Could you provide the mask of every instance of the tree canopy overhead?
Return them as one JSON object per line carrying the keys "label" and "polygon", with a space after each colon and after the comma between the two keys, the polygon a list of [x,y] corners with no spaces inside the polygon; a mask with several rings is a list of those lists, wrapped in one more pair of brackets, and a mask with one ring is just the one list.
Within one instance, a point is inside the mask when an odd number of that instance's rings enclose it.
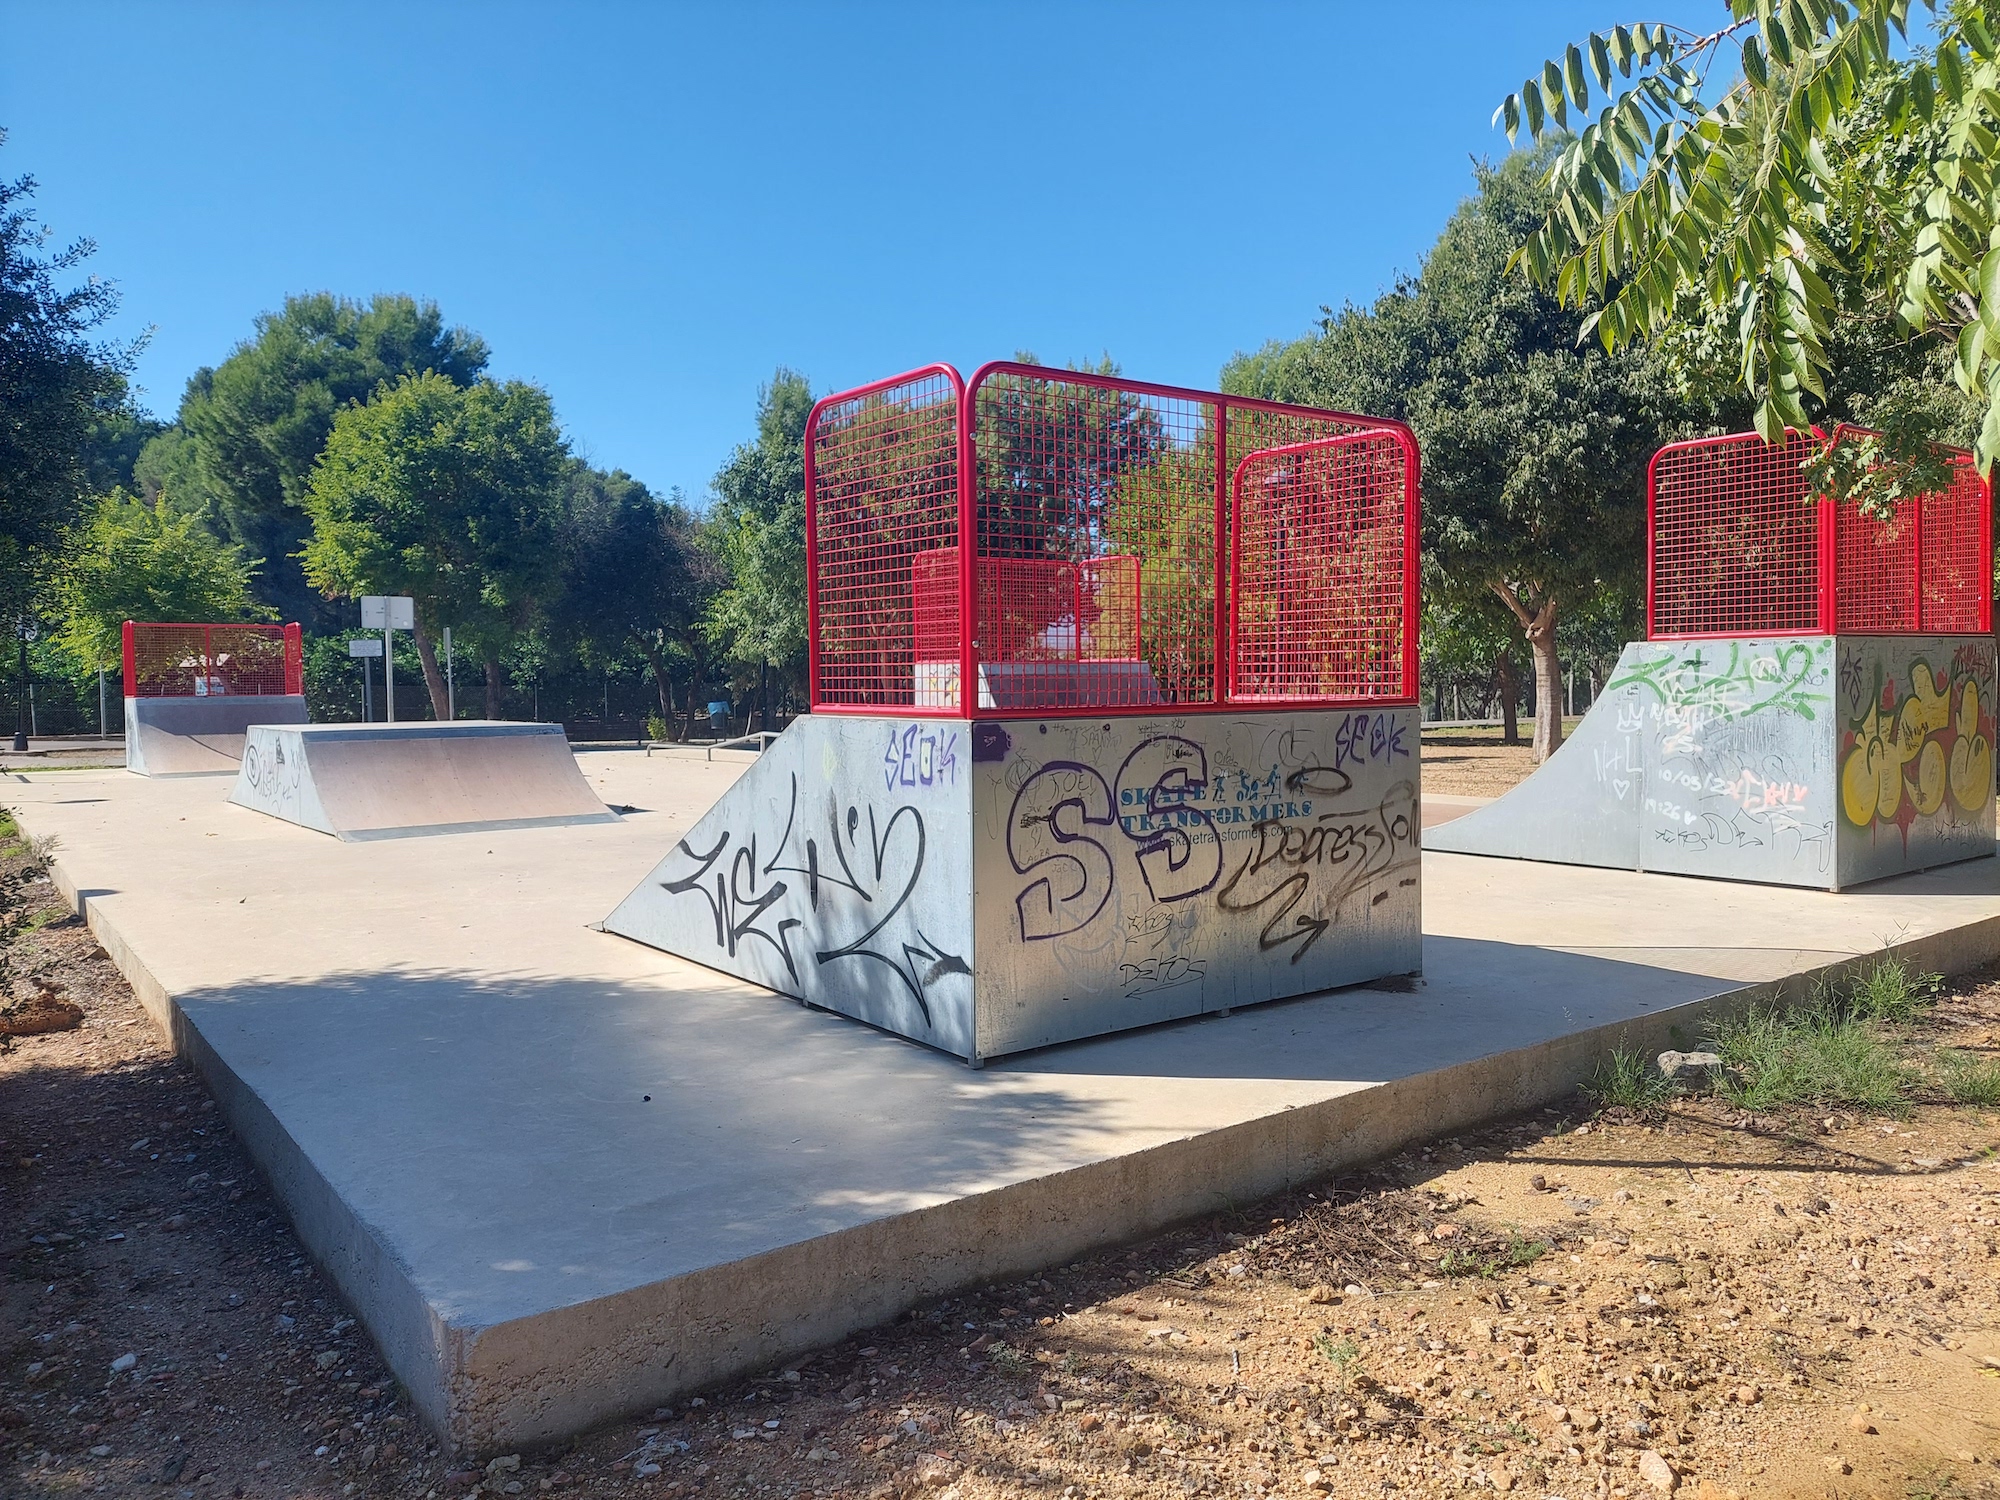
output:
{"label": "tree canopy overhead", "polygon": [[1413,427],[1423,454],[1423,517],[1427,591],[1458,596],[1458,610],[1478,612],[1483,594],[1505,608],[1532,649],[1539,704],[1535,747],[1545,757],[1560,741],[1561,670],[1555,649],[1560,616],[1605,590],[1630,589],[1641,565],[1645,462],[1662,437],[1687,418],[1673,384],[1645,358],[1577,346],[1577,318],[1548,293],[1506,273],[1511,250],[1544,218],[1546,159],[1522,153],[1477,172],[1478,193],[1460,206],[1418,271],[1369,308],[1347,307],[1305,339],[1237,358],[1223,373],[1225,390],[1399,418]]}
{"label": "tree canopy overhead", "polygon": [[304,506],[312,475],[342,409],[368,400],[378,387],[406,376],[431,374],[457,388],[469,386],[485,368],[489,351],[477,334],[446,326],[436,304],[403,295],[376,295],[365,304],[325,292],[288,297],[281,311],[259,315],[255,333],[217,367],[199,370],[188,382],[176,430],[153,441],[139,459],[140,481],[149,489],[164,485],[182,502],[206,505],[219,532],[268,562],[261,592],[288,618],[311,618],[319,602],[306,581],[297,557],[310,527]]}
{"label": "tree canopy overhead", "polygon": [[[1596,32],[1548,62],[1496,111],[1510,133],[1559,143],[1549,170],[1550,205],[1515,254],[1528,276],[1580,312],[1607,350],[1706,327],[1724,334],[1740,386],[1755,400],[1754,424],[1767,439],[1808,424],[1831,397],[1840,322],[1853,315],[1886,321],[1905,342],[1932,341],[1959,388],[1981,408],[1975,447],[1983,470],[2000,454],[2000,249],[1994,197],[2000,162],[2000,35],[1988,0],[1962,0],[1945,8],[1903,0],[1730,0],[1730,23],[1706,34],[1650,23]],[[1924,460],[1949,421],[1934,401],[1884,413],[1891,440],[1869,500],[1886,504],[1935,482]],[[1917,9],[1936,24],[1901,57]]]}

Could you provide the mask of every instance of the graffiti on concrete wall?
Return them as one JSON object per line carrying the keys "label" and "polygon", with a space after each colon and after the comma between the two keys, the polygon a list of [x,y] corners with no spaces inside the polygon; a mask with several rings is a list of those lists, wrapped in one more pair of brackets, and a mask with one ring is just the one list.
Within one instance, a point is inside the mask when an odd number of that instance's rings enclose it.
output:
{"label": "graffiti on concrete wall", "polygon": [[1990,656],[1962,647],[1947,661],[1914,660],[1900,674],[1880,659],[1870,662],[1863,651],[1851,647],[1843,652],[1841,683],[1846,717],[1840,743],[1840,809],[1847,823],[1859,828],[1894,826],[1906,840],[1913,825],[1924,819],[1968,820],[1984,812],[1994,793],[1994,688]]}
{"label": "graffiti on concrete wall", "polygon": [[[1343,922],[1416,886],[1419,851],[1414,728],[1407,719],[1384,713],[1331,714],[1317,735],[1227,727],[1215,744],[1211,727],[1195,720],[1120,745],[1109,726],[1078,726],[1061,734],[1061,749],[1103,755],[1095,764],[1069,752],[1034,760],[1023,735],[1013,738],[1005,781],[1011,797],[1002,829],[1007,861],[1013,874],[1011,926],[1022,944],[1059,944],[1067,962],[1090,956],[1114,964],[1120,988],[1130,995],[1200,983],[1223,946],[1227,928],[1246,923],[1255,948],[1295,966]],[[1248,755],[1245,738],[1263,741]]]}

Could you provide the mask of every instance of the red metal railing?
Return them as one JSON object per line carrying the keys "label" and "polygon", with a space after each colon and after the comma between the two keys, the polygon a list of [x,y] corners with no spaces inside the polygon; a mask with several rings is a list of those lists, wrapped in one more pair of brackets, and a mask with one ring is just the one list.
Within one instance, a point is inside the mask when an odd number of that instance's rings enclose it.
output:
{"label": "red metal railing", "polygon": [[1825,496],[1814,497],[1800,466],[1830,445],[1867,434],[1844,425],[1832,434],[1788,432],[1782,445],[1768,445],[1754,432],[1693,440],[1660,448],[1649,465],[1647,617],[1649,639],[1784,633],[1893,633],[1988,632],[1992,618],[1992,525],[1990,493],[1967,454],[1955,454],[1953,485],[1900,505],[1887,521],[1866,515],[1853,500],[1836,505]]}
{"label": "red metal railing", "polygon": [[[812,702],[816,710],[977,715],[1056,711],[1110,713],[1271,703],[1414,702],[1418,455],[1406,428],[1377,419],[1002,361],[964,381],[939,364],[821,400],[809,420],[806,441]],[[1339,581],[1339,597],[1313,614],[1314,643],[1337,655],[1338,668],[1310,673],[1296,651],[1279,668],[1267,642],[1240,659],[1230,644],[1238,628],[1267,633],[1268,592]],[[1280,516],[1255,492],[1246,511],[1239,489],[1252,456],[1366,434],[1371,440],[1339,455],[1287,456],[1257,470],[1267,478],[1299,471],[1293,499]],[[1284,539],[1276,554],[1261,540],[1241,554],[1229,542],[1238,523]],[[1245,558],[1257,573],[1248,610],[1239,607]]]}
{"label": "red metal railing", "polygon": [[300,625],[154,623],[125,621],[122,633],[124,690],[126,697],[175,697],[299,695],[303,693],[302,638]]}
{"label": "red metal railing", "polygon": [[1408,520],[1415,506],[1408,479],[1415,466],[1414,443],[1401,429],[1386,429],[1254,452],[1235,471],[1231,530],[1233,586],[1229,694],[1232,701],[1300,702],[1398,697],[1408,676],[1415,644],[1405,604],[1417,567]]}

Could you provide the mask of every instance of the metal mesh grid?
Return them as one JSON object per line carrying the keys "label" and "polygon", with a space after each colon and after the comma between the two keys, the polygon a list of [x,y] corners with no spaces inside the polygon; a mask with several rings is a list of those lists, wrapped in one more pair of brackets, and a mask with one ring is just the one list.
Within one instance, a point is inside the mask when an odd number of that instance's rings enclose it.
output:
{"label": "metal mesh grid", "polygon": [[1254,453],[1236,467],[1232,506],[1232,608],[1230,696],[1237,701],[1303,701],[1400,696],[1404,687],[1406,527],[1411,518],[1410,455],[1402,432],[1378,430]]}
{"label": "metal mesh grid", "polygon": [[959,704],[958,463],[960,386],[955,371],[934,367],[819,403],[807,431],[814,703],[953,711]]}
{"label": "metal mesh grid", "polygon": [[123,627],[124,689],[127,697],[174,697],[298,695],[302,693],[302,640],[299,625],[203,624],[156,624],[127,621]]}
{"label": "metal mesh grid", "polygon": [[1814,631],[1819,623],[1818,527],[1799,465],[1814,452],[1814,437],[1791,432],[1782,446],[1766,445],[1756,433],[1748,433],[1671,445],[1656,453],[1649,474],[1649,509],[1652,521],[1649,569],[1649,633],[1653,638],[1727,633]]}
{"label": "metal mesh grid", "polygon": [[[1188,394],[1166,394],[1101,378],[1007,365],[983,372],[969,392],[981,608],[976,647],[992,706],[1126,706],[1142,703],[1196,704],[1214,702],[1215,496],[1214,406]],[[1047,648],[1090,631],[1103,608],[1081,582],[1121,572],[1140,603],[1135,625],[1119,625],[1125,670],[1082,670],[1084,659]],[[1025,591],[1008,580],[1030,577],[1029,566],[1078,579],[1078,592],[1092,596],[1080,610],[1063,587]],[[990,597],[1005,601],[996,618],[986,607]]]}
{"label": "metal mesh grid", "polygon": [[1956,463],[1954,481],[1948,489],[1924,497],[1921,526],[1921,556],[1923,587],[1922,617],[1924,630],[1942,632],[1978,632],[1990,629],[1990,600],[1992,591],[1991,508],[1987,485],[1968,455]]}
{"label": "metal mesh grid", "polygon": [[1916,591],[1918,519],[1910,507],[1901,507],[1893,517],[1883,520],[1863,515],[1857,502],[1849,501],[1836,506],[1836,629],[1845,632],[1880,633],[1912,632],[1920,628]]}
{"label": "metal mesh grid", "polygon": [[[1389,428],[1370,419],[1125,381],[1120,378],[1003,362],[983,368],[966,389],[941,365],[822,400],[808,426],[814,706],[948,712],[1140,711],[1149,706],[1222,706],[1218,637],[1230,624],[1224,577],[1231,475],[1255,450]],[[1402,521],[1389,591],[1368,607],[1328,611],[1403,651],[1404,671],[1357,667],[1382,655],[1378,644],[1347,643],[1340,668],[1306,688],[1304,667],[1292,669],[1299,695],[1408,699],[1411,689],[1403,620],[1414,599],[1405,552],[1414,546],[1414,449],[1396,476]],[[969,586],[976,604],[968,637],[961,605]],[[966,703],[959,682],[970,666],[978,694]],[[966,525],[976,542],[969,560],[960,547]]]}
{"label": "metal mesh grid", "polygon": [[1793,432],[1776,448],[1747,433],[1671,445],[1655,455],[1650,477],[1649,634],[1654,638],[1722,634],[1798,632],[1901,633],[1988,630],[1991,622],[1992,544],[1989,490],[1967,455],[1957,454],[1953,484],[1900,506],[1887,520],[1866,515],[1857,502],[1814,501],[1800,465],[1820,452],[1820,446],[1866,435],[1865,430],[1842,425],[1831,437]]}

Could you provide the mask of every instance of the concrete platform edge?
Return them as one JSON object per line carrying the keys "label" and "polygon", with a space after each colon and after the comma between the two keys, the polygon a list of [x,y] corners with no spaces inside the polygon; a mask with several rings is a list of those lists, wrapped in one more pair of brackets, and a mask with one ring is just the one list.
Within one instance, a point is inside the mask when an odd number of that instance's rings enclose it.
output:
{"label": "concrete platform edge", "polygon": [[732,1377],[761,1371],[959,1288],[1028,1272],[1371,1162],[1410,1146],[1567,1096],[1612,1046],[1649,1051],[1688,1043],[1704,1020],[1761,1002],[1803,999],[1816,981],[1888,953],[1920,970],[1960,973],[2000,957],[2000,916],[1798,970],[1781,980],[1731,987],[1662,1011],[1351,1091],[1313,1104],[843,1230],[766,1253],[489,1327],[457,1326],[441,1320],[373,1229],[347,1207],[256,1095],[209,1048],[183,1011],[55,858],[50,861],[56,888],[89,925],[173,1048],[195,1067],[285,1206],[299,1242],[349,1298],[423,1417],[458,1451],[485,1454],[550,1442]]}

